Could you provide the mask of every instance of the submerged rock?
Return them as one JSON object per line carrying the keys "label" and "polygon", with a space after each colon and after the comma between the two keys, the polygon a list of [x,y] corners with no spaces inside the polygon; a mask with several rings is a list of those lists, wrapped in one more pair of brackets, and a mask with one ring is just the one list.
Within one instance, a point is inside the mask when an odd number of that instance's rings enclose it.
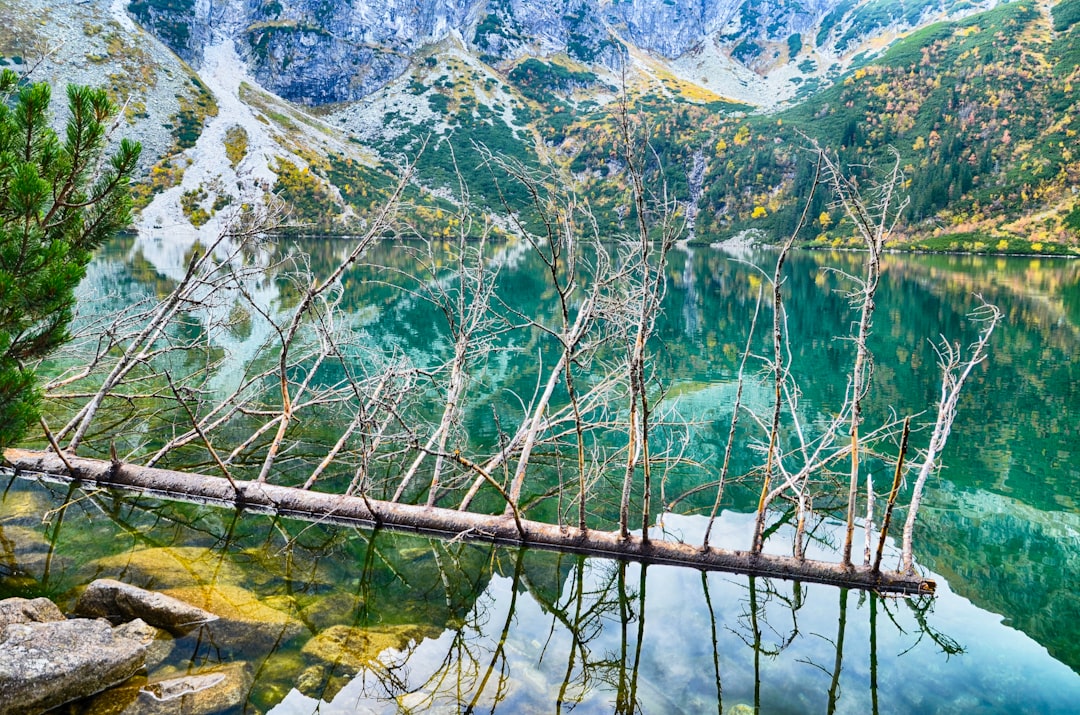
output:
{"label": "submerged rock", "polygon": [[337,624],[353,622],[358,621],[358,614],[365,605],[364,599],[357,594],[337,591],[329,595],[322,595],[303,608],[301,616],[303,621],[308,624],[316,631],[323,630]]}
{"label": "submerged rock", "polygon": [[342,625],[335,625],[321,632],[307,642],[302,649],[304,656],[310,660],[353,674],[374,660],[383,652],[390,649],[403,650],[412,641],[423,638],[423,629],[413,625],[406,625],[372,628],[365,628]]}
{"label": "submerged rock", "polygon": [[55,574],[65,571],[71,566],[71,559],[54,551],[53,546],[38,530],[26,527],[3,525],[0,529],[0,575],[7,577],[22,578],[31,583],[43,581],[47,570]]}
{"label": "submerged rock", "polygon": [[139,620],[115,628],[105,620],[75,619],[62,621],[39,623],[17,623],[6,626],[0,636],[0,715],[20,715],[40,713],[68,702],[83,698],[127,680],[144,666],[147,648],[157,631]]}
{"label": "submerged rock", "polygon": [[220,551],[196,547],[162,547],[135,550],[122,554],[106,557],[93,562],[92,566],[97,574],[108,574],[125,582],[146,589],[166,589],[207,582],[237,584],[243,581],[243,572]]}
{"label": "submerged rock", "polygon": [[151,672],[156,668],[160,666],[171,657],[177,646],[177,642],[173,636],[163,629],[157,629],[157,636],[148,647],[146,657],[146,669]]}
{"label": "submerged rock", "polygon": [[96,715],[208,715],[238,708],[246,702],[252,678],[246,663],[237,663],[170,677],[157,677],[148,681],[134,679],[125,684],[102,693],[86,705],[84,712]]}
{"label": "submerged rock", "polygon": [[298,650],[290,648],[272,653],[259,663],[258,675],[259,679],[259,697],[262,702],[278,703],[285,699],[294,686],[298,676],[306,667],[302,656]]}
{"label": "submerged rock", "polygon": [[43,493],[35,491],[16,491],[7,493],[0,500],[0,511],[5,529],[14,526],[23,526],[41,529],[42,517],[56,507],[56,503],[52,499],[46,498]]}
{"label": "submerged rock", "polygon": [[215,646],[234,651],[267,651],[301,633],[304,629],[301,622],[284,611],[270,607],[254,593],[236,586],[220,584],[172,589],[166,590],[164,594],[201,608],[215,615],[217,619],[205,624],[200,632],[206,634]]}
{"label": "submerged rock", "polygon": [[80,615],[106,618],[114,623],[128,621],[138,618],[153,626],[165,629],[174,634],[181,635],[190,631],[196,627],[216,619],[215,615],[178,599],[159,593],[149,591],[110,579],[98,579],[87,586],[76,603],[75,612]]}
{"label": "submerged rock", "polygon": [[6,625],[17,623],[46,622],[64,621],[65,617],[54,603],[48,599],[43,597],[32,599],[14,597],[0,601],[0,634]]}
{"label": "submerged rock", "polygon": [[405,650],[411,642],[420,641],[427,632],[423,627],[412,625],[388,626],[373,628],[364,628],[341,625],[335,625],[319,633],[304,645],[302,653],[306,661],[312,664],[302,672],[296,684],[302,694],[330,702],[350,679],[377,659],[379,655],[390,649]]}

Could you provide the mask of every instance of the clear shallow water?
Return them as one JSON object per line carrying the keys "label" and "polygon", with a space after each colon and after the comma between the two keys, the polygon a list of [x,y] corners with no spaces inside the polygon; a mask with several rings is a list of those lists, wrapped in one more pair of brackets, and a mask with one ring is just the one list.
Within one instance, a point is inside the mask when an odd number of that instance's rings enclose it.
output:
{"label": "clear shallow water", "polygon": [[[945,459],[948,466],[929,494],[916,540],[916,560],[938,575],[940,595],[926,605],[834,589],[660,567],[621,566],[609,561],[431,542],[408,537],[319,527],[103,495],[86,497],[42,525],[39,514],[62,504],[67,493],[11,481],[0,514],[0,594],[50,595],[70,604],[72,589],[98,575],[161,586],[216,581],[247,590],[304,623],[297,635],[273,650],[217,651],[196,640],[177,644],[172,667],[243,659],[258,673],[250,700],[253,709],[292,713],[327,712],[461,710],[475,700],[476,711],[525,712],[558,710],[584,712],[628,711],[633,700],[642,712],[711,712],[759,702],[764,712],[873,712],[908,712],[1072,712],[1080,698],[1080,512],[1080,381],[1080,264],[1040,258],[889,257],[879,301],[876,342],[880,395],[868,411],[921,410],[937,391],[928,336],[972,337],[963,319],[977,291],[1006,311],[1007,320],[993,340],[990,362],[973,378]],[[732,385],[754,291],[751,269],[713,250],[673,254],[657,361],[684,411],[699,416],[692,437],[699,460],[715,458],[726,434]],[[804,405],[825,412],[844,390],[845,345],[833,337],[848,330],[839,276],[819,268],[857,260],[857,255],[809,253],[794,255],[787,284],[796,369],[803,375]],[[391,341],[420,360],[435,360],[446,347],[430,314],[361,274],[347,288],[346,301],[378,340]],[[313,635],[344,624],[368,633],[360,660],[329,668],[303,649]],[[134,260],[103,257],[92,274],[128,293],[151,290],[169,271]],[[745,549],[750,497],[731,490],[722,543]],[[132,565],[139,550],[182,547],[186,568],[165,577]],[[531,266],[526,259],[500,277],[508,294],[540,300]],[[512,362],[491,361],[483,381],[493,394],[520,379]],[[468,431],[477,440],[489,440],[491,398],[475,408]],[[692,486],[702,476],[684,472],[673,477],[672,489]],[[701,529],[699,520],[665,520],[690,535]],[[401,258],[389,247],[371,256],[392,265]],[[334,245],[311,244],[329,255]]]}
{"label": "clear shallow water", "polygon": [[[896,599],[824,586],[667,567],[650,567],[541,552],[442,542],[385,532],[331,528],[247,514],[236,520],[224,511],[6,479],[0,518],[2,595],[50,596],[70,608],[77,585],[105,575],[159,590],[208,583],[232,595],[245,591],[304,624],[293,638],[253,640],[242,650],[229,649],[199,631],[178,640],[169,658],[151,676],[245,661],[256,674],[247,710],[287,714],[378,712],[567,712],[725,713],[756,704],[765,712],[1016,712],[1069,713],[1080,698],[1080,676],[999,615],[976,606],[942,581],[935,599]],[[351,629],[344,653],[331,663],[313,654],[312,636],[344,627]],[[750,524],[749,515],[729,513],[719,525],[719,541],[736,540]],[[700,537],[702,518],[670,517],[666,528],[685,538]],[[42,506],[72,502],[41,524]]]}

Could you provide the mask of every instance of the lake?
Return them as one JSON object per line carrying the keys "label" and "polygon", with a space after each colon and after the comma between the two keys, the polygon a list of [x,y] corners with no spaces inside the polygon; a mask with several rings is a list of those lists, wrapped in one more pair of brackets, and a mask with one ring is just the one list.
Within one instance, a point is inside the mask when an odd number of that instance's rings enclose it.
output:
{"label": "lake", "polygon": [[[1080,434],[1080,262],[1041,258],[890,255],[886,259],[875,322],[875,389],[864,411],[877,419],[923,410],[935,399],[939,385],[932,343],[940,335],[970,343],[976,330],[965,318],[980,294],[1006,315],[965,394],[940,477],[932,479],[916,531],[915,559],[939,581],[935,598],[897,599],[825,586],[428,539],[395,533],[303,523],[4,477],[0,524],[0,595],[49,596],[70,607],[75,588],[98,576],[161,589],[211,588],[285,613],[293,624],[276,638],[248,640],[244,648],[195,634],[183,637],[150,676],[244,661],[252,677],[246,710],[272,713],[426,712],[772,712],[1073,712],[1080,699]],[[668,499],[711,479],[728,433],[734,382],[761,278],[752,263],[771,269],[774,255],[695,248],[672,253],[652,364],[672,406],[688,421],[669,438],[687,443],[687,463],[669,474],[664,486]],[[850,343],[836,338],[851,331],[844,275],[825,266],[856,272],[860,254],[817,251],[794,253],[785,272],[792,362],[808,424],[823,418],[844,396]],[[409,258],[399,245],[384,244],[345,279],[341,304],[370,345],[391,346],[419,365],[437,364],[451,347],[433,309],[397,289]],[[508,415],[537,380],[530,364],[551,358],[541,344],[507,336],[482,366],[463,425],[470,444],[498,443],[491,415]],[[92,266],[83,294],[111,294],[109,301],[86,302],[85,321],[137,295],[161,293],[183,265],[183,251],[142,240],[117,243]],[[550,315],[552,296],[539,281],[535,256],[504,249],[499,288],[516,311]],[[757,493],[737,483],[727,492],[712,543],[747,549]],[[678,512],[662,515],[662,528],[674,537],[700,540],[712,496],[702,491],[679,501]],[[344,250],[339,241],[303,242],[317,272]],[[814,530],[812,551],[826,555],[837,543],[836,522],[825,518]],[[257,330],[233,332],[228,349],[238,361],[265,337]],[[751,363],[746,402],[768,400],[760,360]],[[612,501],[599,487],[595,518],[611,519]],[[121,434],[116,441],[149,444],[161,436]],[[268,301],[287,302],[287,291],[269,281]],[[733,462],[751,463],[748,432]],[[892,468],[882,462],[877,481],[884,485]],[[791,528],[778,516],[777,541]],[[768,350],[763,331],[752,353]],[[557,513],[549,498],[536,512]]]}

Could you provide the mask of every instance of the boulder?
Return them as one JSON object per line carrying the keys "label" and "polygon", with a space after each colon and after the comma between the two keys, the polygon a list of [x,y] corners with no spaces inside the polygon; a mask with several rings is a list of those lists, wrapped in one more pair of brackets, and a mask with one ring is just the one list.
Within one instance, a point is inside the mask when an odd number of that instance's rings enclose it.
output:
{"label": "boulder", "polygon": [[32,599],[14,597],[0,601],[0,633],[2,633],[5,626],[15,623],[34,623],[62,621],[66,618],[52,601],[43,597]]}
{"label": "boulder", "polygon": [[4,696],[0,701],[0,715],[24,715],[40,713],[68,702],[83,698],[127,680],[144,666],[147,648],[157,632],[143,622],[135,621],[115,628],[105,620],[73,619],[63,621],[39,623],[19,623],[8,625],[0,635],[0,692]]}
{"label": "boulder", "polygon": [[205,715],[239,709],[246,703],[251,684],[251,676],[246,663],[223,665],[192,673],[165,677],[157,677],[149,681],[133,679],[129,682],[100,694],[89,703],[86,712],[96,715]]}
{"label": "boulder", "polygon": [[201,608],[215,615],[217,619],[204,625],[200,631],[200,638],[228,651],[241,651],[249,658],[253,651],[265,653],[302,632],[305,628],[300,621],[284,611],[273,608],[253,592],[236,586],[217,584],[165,590],[164,594]]}
{"label": "boulder", "polygon": [[182,635],[201,625],[218,618],[209,612],[172,597],[143,589],[110,579],[98,579],[88,585],[79,597],[75,607],[75,613],[83,616],[105,618],[115,623],[140,619],[151,625],[164,629],[175,635]]}

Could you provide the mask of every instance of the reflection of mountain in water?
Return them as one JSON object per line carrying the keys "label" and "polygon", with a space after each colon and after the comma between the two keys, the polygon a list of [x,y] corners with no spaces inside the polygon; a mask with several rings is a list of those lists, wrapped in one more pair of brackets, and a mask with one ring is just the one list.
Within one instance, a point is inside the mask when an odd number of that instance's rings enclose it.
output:
{"label": "reflection of mountain in water", "polygon": [[1026,633],[1046,647],[1054,657],[1080,673],[1080,645],[1073,630],[1067,626],[1080,622],[1080,594],[1076,590],[1076,574],[1080,574],[1080,515],[1062,511],[1043,511],[1011,498],[983,491],[969,491],[944,483],[934,501],[947,507],[929,509],[920,514],[918,542],[920,556],[928,566],[945,577],[953,589],[982,607],[1005,616],[1005,622]]}
{"label": "reflection of mountain in water", "polygon": [[[974,333],[964,317],[979,290],[1005,310],[1009,320],[995,336],[989,361],[974,374],[946,454],[942,481],[929,492],[915,554],[955,581],[965,595],[1006,616],[1076,669],[1077,605],[1066,586],[1080,579],[1076,551],[1076,485],[1080,479],[1080,373],[1077,314],[1080,266],[1064,261],[890,256],[878,300],[875,386],[879,391],[864,407],[868,422],[925,409],[937,397],[938,377],[930,339],[940,334],[964,341]],[[675,471],[666,482],[668,500],[711,480],[726,439],[739,362],[764,275],[759,270],[709,250],[673,252],[653,368],[672,405],[692,420],[688,452],[706,468]],[[849,332],[852,316],[844,292],[851,284],[840,273],[821,270],[826,262],[854,273],[861,255],[805,252],[792,255],[785,284],[795,374],[801,379],[800,409],[807,415],[830,414],[843,402],[851,343],[836,338]],[[377,245],[365,258],[372,263],[349,272],[342,281],[342,306],[370,344],[399,349],[418,365],[438,364],[447,353],[446,327],[432,308],[401,287],[416,289],[416,258],[398,242]],[[532,335],[514,335],[481,367],[471,389],[466,428],[472,441],[493,441],[492,404],[512,412],[520,406],[507,395],[530,395],[535,388],[534,355],[550,363],[551,345]],[[168,288],[185,252],[156,247],[142,237],[135,245],[120,245],[119,256],[100,258],[87,275],[119,300],[140,295],[159,295]],[[535,256],[492,245],[493,254],[503,249],[506,266],[498,277],[500,290],[514,309],[556,325],[555,310]],[[265,335],[256,331],[214,337],[234,364],[247,365]],[[350,247],[346,241],[303,241],[313,272],[324,275]],[[770,404],[768,378],[758,357],[749,360],[744,402],[761,412]],[[281,311],[288,308],[289,286],[277,276],[266,276],[265,301]],[[762,305],[753,355],[767,355],[771,307]],[[709,508],[713,492],[708,490],[681,506]],[[741,447],[757,436],[750,420],[742,421]],[[756,456],[741,448],[732,459],[740,470]],[[746,496],[731,488],[728,505]],[[758,262],[767,267],[776,257],[765,253]],[[913,436],[916,445],[927,438],[925,432]]]}

